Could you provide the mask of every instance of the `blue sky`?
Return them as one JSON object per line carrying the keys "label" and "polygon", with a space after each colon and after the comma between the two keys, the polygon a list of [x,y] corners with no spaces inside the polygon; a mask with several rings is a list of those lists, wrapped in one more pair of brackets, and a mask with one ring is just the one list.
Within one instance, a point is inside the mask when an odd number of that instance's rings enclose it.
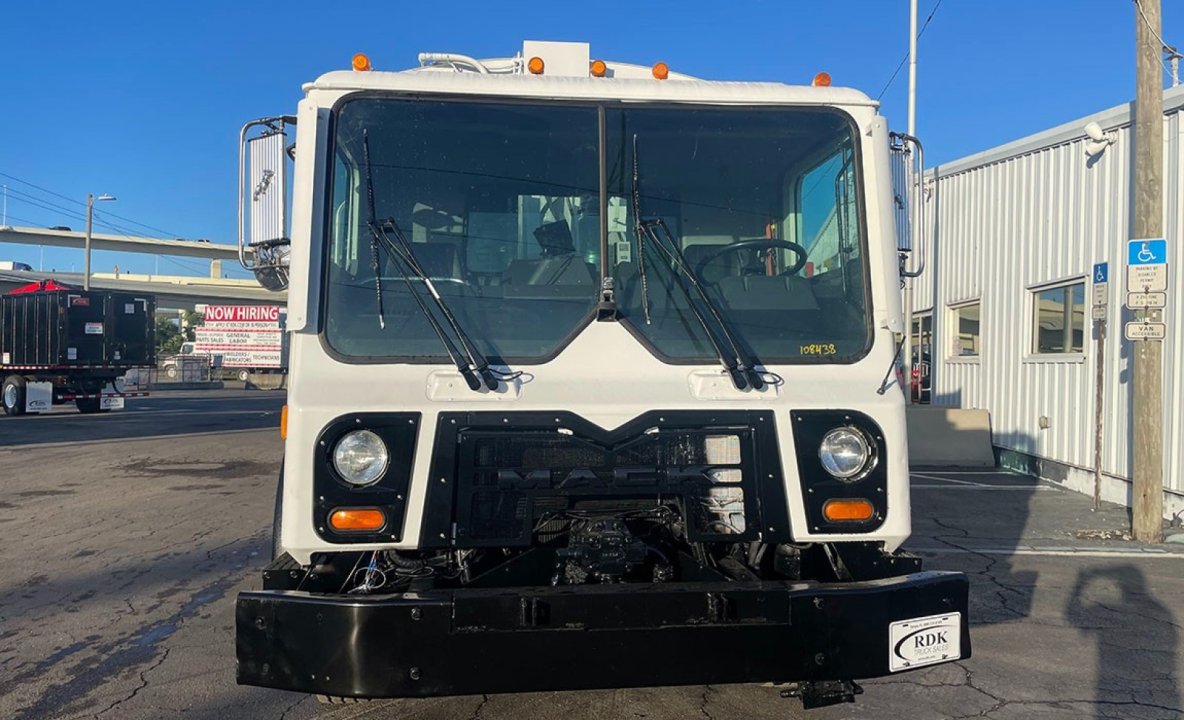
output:
{"label": "blue sky", "polygon": [[[88,192],[117,194],[118,201],[97,206],[109,222],[150,235],[232,241],[235,234],[237,131],[246,119],[295,111],[301,84],[328,70],[348,68],[353,52],[367,51],[378,70],[412,67],[420,51],[453,51],[480,57],[512,56],[525,39],[589,41],[594,57],[647,64],[664,59],[673,70],[707,78],[807,83],[820,69],[830,72],[835,82],[879,96],[908,48],[908,0],[785,0],[648,2],[630,1],[505,3],[473,2],[237,2],[206,0],[193,3],[9,2],[3,12],[4,40],[0,47],[5,112],[0,113],[0,172],[81,202]],[[1134,6],[1131,0],[943,0],[920,42],[918,129],[931,163],[948,161],[1128,100],[1134,92]],[[9,187],[9,224],[83,227],[81,205],[0,176]],[[94,269],[179,274],[204,273],[203,261],[96,252]],[[883,110],[895,128],[905,129],[907,66],[882,96]],[[1184,46],[1184,8],[1164,1],[1164,38]],[[44,268],[82,270],[82,251],[45,249]],[[3,244],[0,258],[42,263],[39,249]],[[76,213],[31,205],[18,191]],[[919,0],[922,23],[937,0]]]}

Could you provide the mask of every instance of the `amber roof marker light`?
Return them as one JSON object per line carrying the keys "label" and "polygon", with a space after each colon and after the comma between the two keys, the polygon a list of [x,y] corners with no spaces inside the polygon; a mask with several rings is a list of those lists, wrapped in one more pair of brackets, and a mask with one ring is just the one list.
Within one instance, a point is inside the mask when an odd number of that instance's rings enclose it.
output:
{"label": "amber roof marker light", "polygon": [[352,69],[359,72],[370,71],[373,69],[369,57],[363,53],[356,53],[352,59]]}
{"label": "amber roof marker light", "polygon": [[814,77],[811,84],[815,87],[827,87],[831,86],[831,77],[829,73],[825,72],[819,72]]}
{"label": "amber roof marker light", "polygon": [[664,80],[668,78],[670,70],[667,63],[660,61],[652,65],[652,74],[655,79]]}
{"label": "amber roof marker light", "polygon": [[605,77],[607,73],[607,64],[602,60],[593,60],[590,64],[590,74],[595,77]]}
{"label": "amber roof marker light", "polygon": [[539,75],[543,74],[545,67],[543,59],[536,56],[529,59],[527,66],[528,69],[531,74]]}

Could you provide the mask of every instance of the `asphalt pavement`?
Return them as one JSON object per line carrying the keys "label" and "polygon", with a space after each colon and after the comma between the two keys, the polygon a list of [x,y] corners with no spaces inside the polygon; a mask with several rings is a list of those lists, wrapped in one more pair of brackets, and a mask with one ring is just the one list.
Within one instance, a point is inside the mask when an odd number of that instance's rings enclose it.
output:
{"label": "asphalt pavement", "polygon": [[370,719],[501,718],[710,718],[910,718],[1182,718],[1184,696],[1184,555],[1167,546],[1147,548],[1119,537],[1128,520],[1125,509],[1112,505],[1092,513],[1089,499],[1050,484],[1002,472],[942,468],[917,469],[913,474],[914,535],[907,546],[925,558],[927,568],[966,571],[971,577],[972,659],[865,683],[857,703],[807,712],[769,686],[732,685],[485,696],[321,706],[313,697],[235,685],[233,607],[236,592],[259,587],[259,569],[266,563],[274,488],[281,448],[277,430],[282,392],[229,391],[165,392],[129,401],[127,410],[83,417],[67,407],[44,416],[0,419],[0,718],[236,719],[241,718],[366,718]]}

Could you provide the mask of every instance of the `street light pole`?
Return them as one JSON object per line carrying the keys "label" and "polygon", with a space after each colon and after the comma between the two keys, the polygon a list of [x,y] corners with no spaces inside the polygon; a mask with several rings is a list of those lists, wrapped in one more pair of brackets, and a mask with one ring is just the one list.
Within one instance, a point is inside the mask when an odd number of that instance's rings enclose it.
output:
{"label": "street light pole", "polygon": [[91,263],[91,248],[92,226],[94,195],[88,192],[87,199],[86,232],[85,233],[84,258],[84,290],[89,291],[90,287]]}
{"label": "street light pole", "polygon": [[84,250],[84,290],[90,290],[91,262],[91,249],[93,214],[93,208],[95,200],[102,201],[113,201],[117,199],[113,196],[108,194],[102,194],[96,198],[93,194],[88,193],[86,206],[87,204],[86,226]]}

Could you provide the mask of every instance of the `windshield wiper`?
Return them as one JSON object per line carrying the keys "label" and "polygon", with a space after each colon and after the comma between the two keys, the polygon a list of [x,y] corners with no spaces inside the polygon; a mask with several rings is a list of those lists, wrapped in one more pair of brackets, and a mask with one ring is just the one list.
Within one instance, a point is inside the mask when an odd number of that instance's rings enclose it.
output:
{"label": "windshield wiper", "polygon": [[[766,381],[741,349],[718,310],[692,270],[687,264],[678,243],[662,218],[643,219],[641,212],[638,143],[638,135],[633,134],[632,201],[639,246],[639,273],[642,284],[642,300],[647,323],[649,322],[648,284],[645,275],[645,249],[648,241],[664,254],[676,272],[676,281],[686,298],[692,313],[702,327],[723,366],[737,389],[742,390],[750,386],[756,389],[764,388]],[[702,304],[707,308],[731,351],[727,352],[711,325],[697,306],[690,290],[685,284],[689,280]],[[655,229],[661,229],[661,236]]]}
{"label": "windshield wiper", "polygon": [[[433,283],[416,258],[410,245],[392,217],[380,226],[376,219],[373,185],[368,138],[368,131],[363,130],[363,159],[365,164],[369,218],[367,224],[371,234],[372,267],[374,271],[380,327],[385,327],[378,249],[380,242],[391,256],[398,259],[403,267],[402,275],[410,294],[440,340],[450,358],[470,389],[478,392],[483,385],[490,390],[496,390],[500,380],[512,380],[522,374],[495,372],[462,328],[440,296]],[[464,350],[463,356],[418,292],[407,271],[415,275],[424,285]],[[388,236],[383,225],[391,226],[395,241]]]}

